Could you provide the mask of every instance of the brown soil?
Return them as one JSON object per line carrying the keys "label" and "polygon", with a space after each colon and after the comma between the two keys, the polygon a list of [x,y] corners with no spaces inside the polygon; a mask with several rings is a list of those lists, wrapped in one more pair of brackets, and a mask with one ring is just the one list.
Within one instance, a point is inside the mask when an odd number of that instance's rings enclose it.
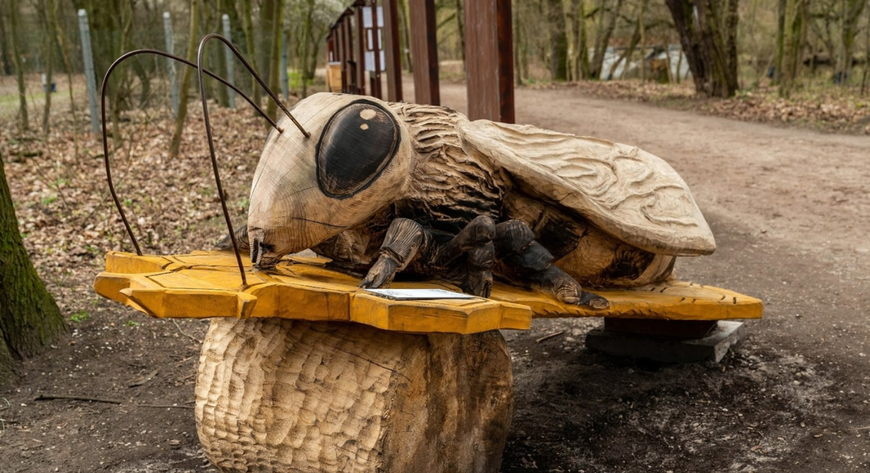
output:
{"label": "brown soil", "polygon": [[[719,248],[713,256],[679,261],[679,277],[728,288],[764,299],[765,319],[749,323],[748,340],[719,364],[663,365],[612,358],[586,351],[583,335],[600,322],[592,320],[538,320],[531,331],[506,334],[514,357],[516,411],[502,471],[607,472],[684,472],[707,471],[764,472],[845,472],[870,470],[870,350],[865,310],[870,303],[870,239],[870,168],[866,163],[870,146],[868,137],[834,135],[741,122],[633,103],[589,98],[575,89],[517,91],[517,122],[635,144],[668,160],[690,185],[717,238]],[[91,318],[73,325],[72,333],[41,357],[23,363],[18,387],[0,392],[0,470],[7,472],[212,472],[198,447],[192,409],[195,362],[207,322],[153,320],[80,289],[61,300],[70,316],[86,307]],[[93,278],[94,264],[67,265],[68,272],[42,273],[52,288],[83,288]],[[464,110],[464,87],[445,83],[442,88],[443,103]],[[60,400],[33,401],[41,393],[116,399],[120,404]],[[559,332],[558,336],[536,343],[541,336]]]}

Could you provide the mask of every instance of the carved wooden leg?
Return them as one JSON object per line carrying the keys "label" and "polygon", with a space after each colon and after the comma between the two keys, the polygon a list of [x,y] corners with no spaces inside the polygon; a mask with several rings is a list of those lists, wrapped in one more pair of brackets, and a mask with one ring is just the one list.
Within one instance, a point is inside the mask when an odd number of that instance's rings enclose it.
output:
{"label": "carved wooden leg", "polygon": [[[247,225],[243,225],[234,231],[235,238],[240,252],[250,252],[250,245]],[[229,251],[233,251],[233,245],[229,235],[225,235],[214,245],[215,249]]]}
{"label": "carved wooden leg", "polygon": [[279,319],[213,319],[202,348],[196,388],[196,415],[199,438],[208,457],[222,472],[498,472],[512,415],[513,400],[510,358],[503,337],[496,331],[472,335],[424,335],[389,332],[351,323],[317,323]]}
{"label": "carved wooden leg", "polygon": [[410,219],[396,218],[391,224],[386,233],[384,242],[381,247],[379,257],[359,286],[365,288],[378,288],[385,284],[391,282],[397,272],[403,270],[417,254],[424,242],[425,236],[425,229],[419,224]]}
{"label": "carved wooden leg", "polygon": [[495,257],[495,249],[492,242],[495,235],[495,222],[488,216],[479,216],[472,221],[452,239],[437,250],[436,263],[441,266],[447,266],[462,255],[466,256],[464,271],[465,275],[460,284],[464,292],[483,297],[490,297],[492,285],[492,269]]}
{"label": "carved wooden leg", "polygon": [[572,304],[583,305],[601,309],[609,307],[607,300],[602,297],[583,291],[580,285],[577,281],[554,264],[552,254],[535,240],[533,231],[523,222],[518,220],[510,220],[496,225],[496,234],[494,240],[496,257],[503,262],[509,272],[515,275],[517,283],[527,282],[555,295],[561,301]]}

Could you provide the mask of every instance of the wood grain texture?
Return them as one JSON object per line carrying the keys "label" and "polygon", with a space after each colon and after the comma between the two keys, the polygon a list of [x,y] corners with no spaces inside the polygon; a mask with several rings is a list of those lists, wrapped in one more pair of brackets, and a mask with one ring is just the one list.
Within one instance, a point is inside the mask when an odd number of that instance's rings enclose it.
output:
{"label": "wood grain texture", "polygon": [[490,0],[485,1],[468,2],[465,6],[465,47],[468,106],[468,116],[472,119],[488,119],[512,124],[515,120],[513,83],[514,79],[511,0]]}
{"label": "wood grain texture", "polygon": [[457,124],[466,151],[489,157],[497,167],[504,168],[526,193],[553,201],[584,216],[601,229],[625,242],[650,252],[671,255],[695,255],[712,253],[716,247],[713,236],[688,187],[679,175],[663,160],[638,148],[609,141],[555,132],[527,125],[509,125],[483,120],[471,122],[465,121]]}
{"label": "wood grain texture", "polygon": [[440,105],[439,75],[436,12],[434,0],[409,0],[409,13],[411,40],[411,54],[414,59],[414,75],[415,103]]}
{"label": "wood grain texture", "polygon": [[317,323],[272,319],[242,320],[214,319],[204,340],[196,386],[196,415],[199,437],[208,458],[223,472],[498,472],[513,409],[513,400],[510,358],[503,339],[497,331],[473,335],[419,335],[392,333],[347,323]]}
{"label": "wood grain texture", "polygon": [[[497,329],[528,329],[532,317],[602,317],[686,320],[709,320],[761,318],[763,310],[763,301],[728,290],[686,282],[670,281],[633,288],[592,291],[610,301],[610,308],[599,310],[562,303],[550,295],[495,282],[490,299],[477,298],[463,301],[393,301],[376,297],[358,288],[359,278],[323,267],[328,259],[296,256],[284,260],[271,272],[253,272],[248,274],[248,286],[242,287],[234,256],[226,252],[206,252],[162,257],[110,252],[107,256],[107,271],[99,274],[93,286],[98,294],[156,317],[207,317],[303,319],[317,321],[352,321],[388,330],[427,333],[474,333]],[[456,285],[440,280],[422,281],[394,281],[392,288],[435,288],[460,291]]]}

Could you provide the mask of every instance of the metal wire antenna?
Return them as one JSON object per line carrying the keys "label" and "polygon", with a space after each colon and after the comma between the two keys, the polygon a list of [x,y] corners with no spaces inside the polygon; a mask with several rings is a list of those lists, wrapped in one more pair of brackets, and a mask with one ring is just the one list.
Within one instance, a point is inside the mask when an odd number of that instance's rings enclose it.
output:
{"label": "metal wire antenna", "polygon": [[[309,133],[302,127],[268,86],[264,82],[235,46],[227,38],[215,33],[209,33],[200,41],[197,54],[197,67],[204,120],[210,155],[217,188],[222,208],[239,269],[243,285],[247,285],[245,272],[231,220],[227,207],[220,179],[210,122],[207,100],[205,93],[203,59],[206,44],[213,39],[217,39],[225,44],[243,64],[263,88],[303,134],[307,138],[311,137]],[[284,132],[279,127],[279,132]]]}
{"label": "metal wire antenna", "polygon": [[[306,131],[285,106],[276,95],[266,84],[244,57],[240,51],[226,38],[216,33],[209,33],[201,41],[199,47],[197,64],[200,64],[202,56],[203,49],[206,43],[212,39],[216,39],[224,43],[243,64],[266,92],[283,112],[287,115],[294,124],[306,138],[310,138],[310,133]],[[200,74],[200,84],[202,87],[202,78]]]}
{"label": "metal wire antenna", "polygon": [[[151,49],[140,49],[126,53],[115,60],[108,68],[101,86],[101,119],[103,154],[108,186],[114,202],[137,254],[142,256],[142,251],[134,234],[116,192],[112,178],[107,138],[106,97],[108,84],[111,74],[119,64],[131,57],[141,54],[152,54],[169,58],[195,68],[196,64],[174,55],[162,51]],[[234,90],[256,109],[272,126],[281,131],[275,122],[251,99],[240,90],[219,76],[205,69],[204,72]]]}
{"label": "metal wire antenna", "polygon": [[[141,54],[152,54],[169,58],[198,69],[201,94],[203,98],[206,126],[213,167],[224,214],[229,228],[241,274],[242,281],[246,286],[246,279],[228,213],[219,177],[205,100],[203,85],[203,74],[206,74],[232,89],[242,97],[279,132],[284,132],[255,102],[239,89],[224,79],[210,71],[201,67],[202,60],[202,46],[209,37],[214,35],[208,35],[200,44],[200,51],[197,65],[185,59],[159,50],[149,49],[141,49],[128,52],[119,57],[111,64],[106,73],[101,88],[101,106],[102,138],[104,161],[109,189],[114,202],[137,254],[141,256],[142,252],[133,232],[116,192],[112,178],[108,147],[105,103],[109,78],[116,67],[122,62],[131,57]],[[219,38],[228,45],[235,54],[291,119],[307,138],[311,135],[304,130],[275,96],[265,85],[262,80],[240,54],[237,49],[224,38]]]}

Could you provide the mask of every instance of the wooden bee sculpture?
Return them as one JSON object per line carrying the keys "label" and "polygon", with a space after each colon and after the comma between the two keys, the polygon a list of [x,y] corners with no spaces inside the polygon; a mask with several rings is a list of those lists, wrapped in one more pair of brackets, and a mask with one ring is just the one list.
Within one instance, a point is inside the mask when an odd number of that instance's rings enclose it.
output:
{"label": "wooden bee sculpture", "polygon": [[[360,286],[374,288],[389,284],[398,273],[443,279],[457,283],[466,293],[489,297],[494,274],[513,284],[547,291],[563,302],[601,308],[609,307],[606,299],[582,290],[581,284],[597,287],[638,286],[670,278],[676,256],[707,255],[715,250],[715,241],[685,182],[666,162],[636,147],[530,127],[482,120],[473,121],[446,107],[386,102],[362,96],[320,93],[298,102],[291,112],[312,137],[306,138],[297,133],[272,133],[267,141],[253,179],[247,225],[236,232],[241,248],[249,249],[254,266],[262,270],[272,269],[283,256],[309,248],[333,260],[332,265],[347,272],[365,275]],[[229,248],[227,239],[218,246]]]}

